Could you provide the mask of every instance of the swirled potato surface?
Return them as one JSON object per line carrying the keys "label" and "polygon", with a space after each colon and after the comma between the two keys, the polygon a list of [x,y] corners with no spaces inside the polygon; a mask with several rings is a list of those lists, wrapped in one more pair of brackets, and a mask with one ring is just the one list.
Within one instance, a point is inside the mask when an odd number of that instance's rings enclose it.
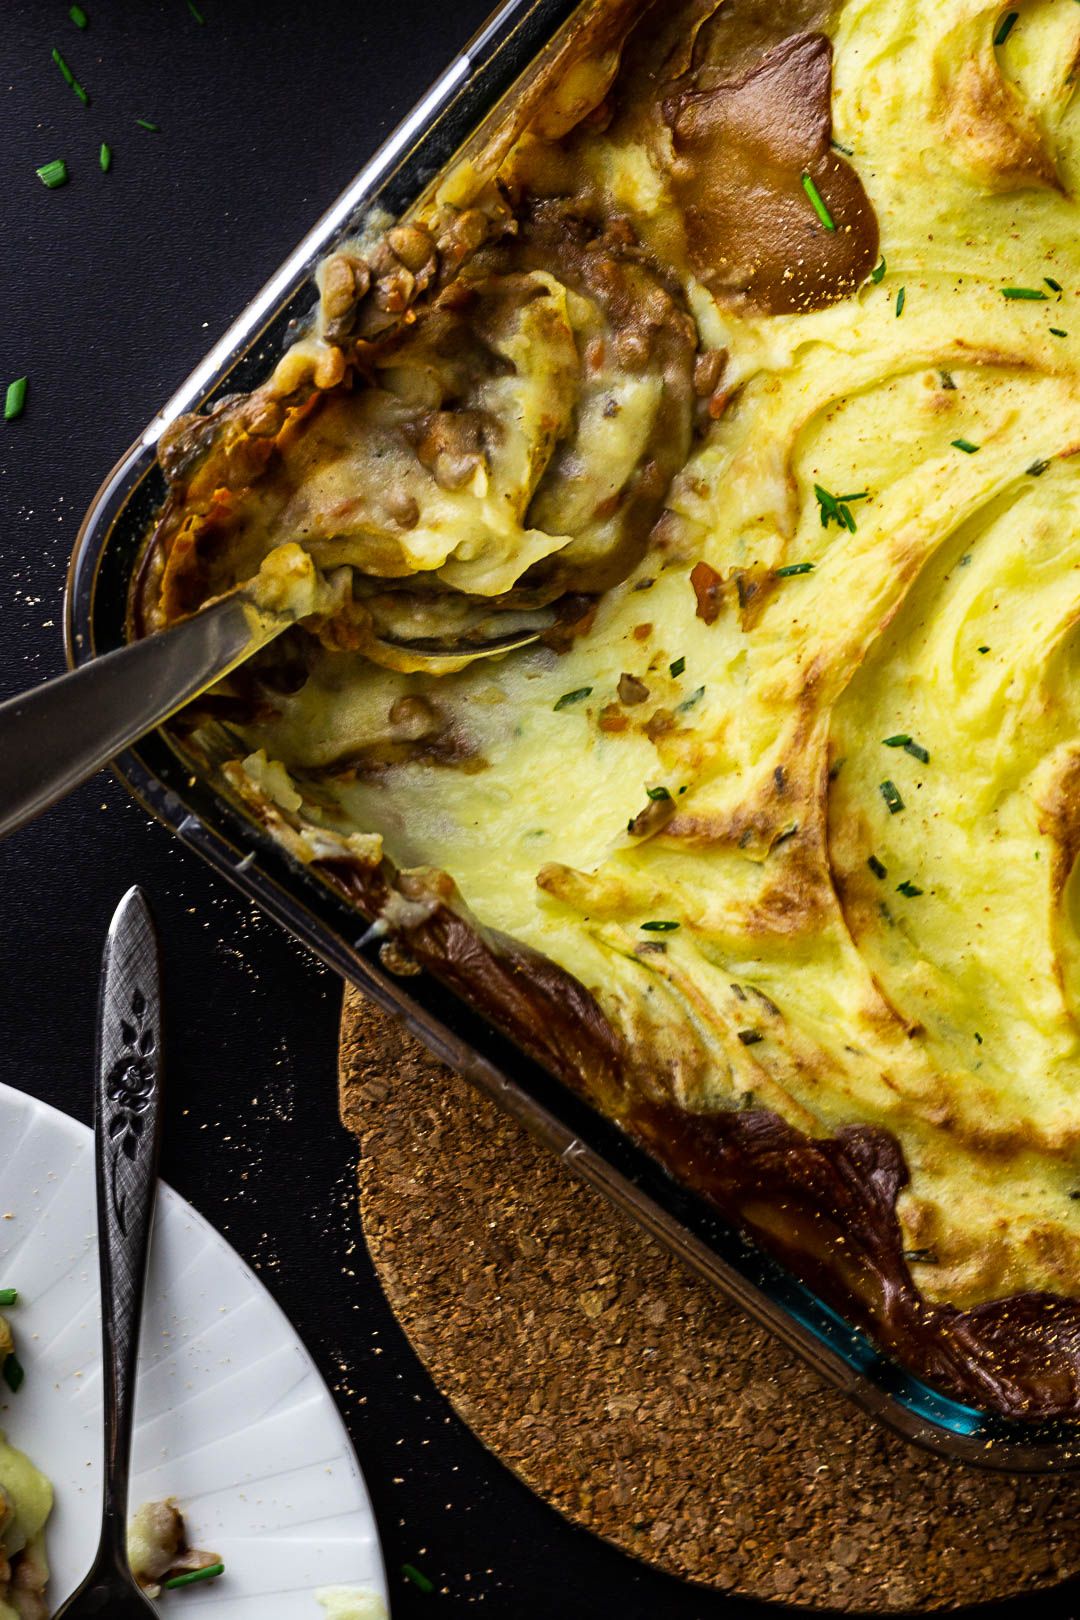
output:
{"label": "swirled potato surface", "polygon": [[[557,198],[629,227],[641,263],[659,266],[697,326],[697,419],[646,545],[601,592],[574,636],[440,678],[373,667],[362,648],[306,642],[297,674],[240,727],[245,748],[283,763],[304,818],[330,830],[376,832],[398,865],[445,868],[481,920],[537,947],[588,986],[652,1085],[693,1111],[766,1106],[811,1136],[854,1122],[884,1126],[902,1144],[911,1178],[898,1206],[913,1274],[926,1298],[967,1306],[1024,1290],[1080,1292],[1080,901],[1074,869],[1080,831],[1080,118],[1075,96],[1080,9],[1072,0],[1026,0],[1011,25],[980,0],[864,0],[786,7],[727,0],[640,22],[573,132],[534,123],[501,161],[505,196]],[[517,312],[502,345],[533,345],[523,320],[552,322],[541,365],[489,384],[507,394],[489,407],[510,424],[485,489],[439,496],[439,568],[464,591],[509,590],[516,551],[534,561],[583,525],[511,497],[513,545],[486,550],[491,494],[526,489],[539,398],[556,441],[574,418],[580,465],[615,464],[620,489],[652,431],[663,366],[598,371],[591,417],[580,399],[581,312],[530,265],[544,292]],[[345,559],[339,538],[318,538],[328,560]],[[339,474],[323,459],[319,490]],[[350,396],[340,413],[374,408]]]}

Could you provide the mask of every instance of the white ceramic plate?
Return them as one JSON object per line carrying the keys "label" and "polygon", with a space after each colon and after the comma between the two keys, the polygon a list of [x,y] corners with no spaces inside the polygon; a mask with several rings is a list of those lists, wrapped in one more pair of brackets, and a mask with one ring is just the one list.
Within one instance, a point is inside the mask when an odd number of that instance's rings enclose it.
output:
{"label": "white ceramic plate", "polygon": [[[169,1594],[160,1606],[176,1620],[195,1620],[219,1612],[233,1620],[313,1620],[325,1615],[312,1593],[322,1585],[358,1585],[387,1596],[374,1516],[351,1442],[320,1375],[283,1313],[224,1239],[168,1186],[162,1186],[158,1202],[142,1336],[132,1482],[133,1503],[173,1496],[184,1509],[192,1544],[221,1553],[227,1572],[220,1580]],[[0,1287],[17,1287],[20,1303],[7,1312],[27,1378],[16,1396],[1,1386],[0,1427],[53,1479],[56,1501],[48,1532],[52,1604],[59,1605],[87,1571],[97,1544],[101,1462],[100,1327],[91,1133],[69,1117],[0,1084]]]}

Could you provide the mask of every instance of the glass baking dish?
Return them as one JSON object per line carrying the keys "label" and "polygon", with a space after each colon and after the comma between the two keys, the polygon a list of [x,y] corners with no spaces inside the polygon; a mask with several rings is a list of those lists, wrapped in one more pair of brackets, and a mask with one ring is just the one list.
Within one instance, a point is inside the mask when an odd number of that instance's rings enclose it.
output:
{"label": "glass baking dish", "polygon": [[[137,800],[319,957],[404,1022],[434,1053],[497,1100],[575,1172],[798,1353],[830,1383],[909,1439],[942,1455],[1000,1469],[1034,1472],[1080,1466],[1080,1424],[1068,1420],[1031,1424],[989,1415],[944,1396],[914,1377],[700,1198],[684,1189],[618,1128],[555,1080],[429,974],[398,980],[381,965],[378,940],[367,937],[362,917],[195,772],[176,739],[158,731],[115,761],[117,775]],[[311,277],[322,255],[374,208],[396,217],[417,201],[452,158],[489,138],[513,103],[588,10],[591,0],[507,0],[491,17],[185,381],[107,477],[84,518],[70,563],[65,606],[67,658],[73,666],[125,642],[129,582],[152,515],[166,494],[156,459],[157,440],[174,417],[262,381],[292,336],[290,323],[307,314],[316,297]]]}

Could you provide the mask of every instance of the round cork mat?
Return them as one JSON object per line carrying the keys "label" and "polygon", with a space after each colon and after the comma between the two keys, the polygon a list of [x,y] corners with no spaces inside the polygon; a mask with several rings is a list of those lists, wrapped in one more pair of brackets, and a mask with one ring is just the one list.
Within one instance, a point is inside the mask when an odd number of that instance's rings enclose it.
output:
{"label": "round cork mat", "polygon": [[1080,1570],[1080,1477],[1034,1478],[994,1473],[933,1458],[880,1427],[805,1367],[800,1360],[571,1175],[490,1102],[434,1058],[393,1019],[350,990],[344,1007],[341,1048],[342,1114],[360,1142],[359,1186],[365,1232],[372,1257],[394,1311],[434,1381],[484,1445],[566,1517],[669,1573],[724,1591],[814,1607],[884,1611],[955,1606],[1043,1589]]}

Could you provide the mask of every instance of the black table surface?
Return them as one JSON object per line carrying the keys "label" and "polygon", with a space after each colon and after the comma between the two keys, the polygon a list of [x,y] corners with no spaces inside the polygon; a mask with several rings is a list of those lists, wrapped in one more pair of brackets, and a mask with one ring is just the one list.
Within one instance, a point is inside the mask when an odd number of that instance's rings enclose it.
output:
{"label": "black table surface", "polygon": [[[0,18],[0,199],[0,383],[30,377],[24,418],[0,425],[0,698],[62,670],[61,589],[80,518],[107,470],[487,13],[487,0],[197,0],[201,24],[184,0],[86,0],[89,28],[78,31],[63,0],[5,0]],[[381,1533],[395,1617],[480,1611],[496,1616],[691,1620],[768,1614],[769,1609],[676,1584],[570,1526],[535,1498],[477,1443],[429,1381],[389,1311],[366,1255],[354,1197],[356,1145],[338,1122],[335,1071],[341,984],[142,812],[110,777],[103,775],[0,848],[0,1078],[88,1121],[97,972],[103,935],[116,900],[133,881],[149,891],[163,931],[170,1016],[169,1081],[163,1173],[254,1265],[315,1356],[349,1426],[368,1482]],[[70,184],[51,192],[34,170],[57,157],[68,163]],[[84,108],[53,63],[56,46],[92,97]],[[408,1560],[437,1583],[428,1597],[400,1576]],[[1074,1610],[1065,1593],[1024,1605],[1046,1615]],[[99,170],[100,142],[113,147],[112,172]]]}

